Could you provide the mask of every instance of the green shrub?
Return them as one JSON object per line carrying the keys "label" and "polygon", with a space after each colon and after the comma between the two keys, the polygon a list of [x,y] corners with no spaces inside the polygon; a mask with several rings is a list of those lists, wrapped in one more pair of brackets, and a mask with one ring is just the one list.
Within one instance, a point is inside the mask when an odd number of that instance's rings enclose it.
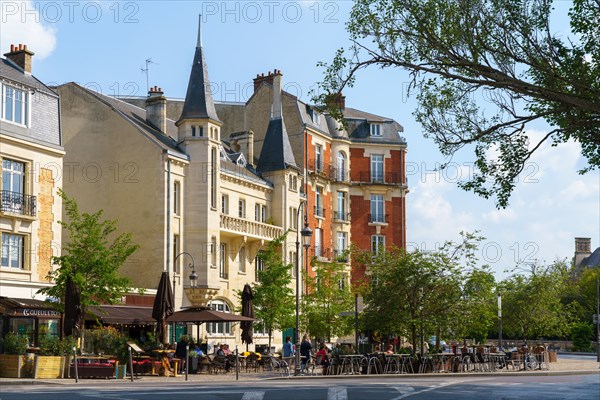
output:
{"label": "green shrub", "polygon": [[572,351],[578,351],[587,352],[591,351],[591,342],[593,335],[593,325],[586,323],[574,323],[571,328],[571,339],[573,344]]}
{"label": "green shrub", "polygon": [[29,342],[28,338],[24,336],[20,336],[12,332],[8,332],[2,340],[2,345],[5,354],[14,355],[22,355],[26,354],[27,349],[29,346]]}
{"label": "green shrub", "polygon": [[86,341],[91,339],[94,353],[99,354],[111,355],[114,356],[123,362],[128,361],[128,354],[127,345],[128,337],[118,331],[112,327],[99,327],[86,332]]}
{"label": "green shrub", "polygon": [[64,356],[72,353],[72,349],[76,346],[76,340],[72,336],[61,339],[57,337],[53,336],[44,336],[40,338],[40,355],[45,356]]}

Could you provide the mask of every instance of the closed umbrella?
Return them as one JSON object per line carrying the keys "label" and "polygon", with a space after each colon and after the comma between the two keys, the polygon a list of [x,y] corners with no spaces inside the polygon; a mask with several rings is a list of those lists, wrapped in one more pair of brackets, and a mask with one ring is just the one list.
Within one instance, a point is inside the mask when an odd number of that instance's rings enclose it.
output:
{"label": "closed umbrella", "polygon": [[154,302],[152,313],[152,318],[157,321],[156,330],[156,339],[165,345],[167,342],[166,319],[174,313],[174,302],[173,293],[170,282],[169,275],[167,272],[163,272],[157,289],[157,293]]}
{"label": "closed umbrella", "polygon": [[[255,316],[252,301],[254,297],[253,295],[251,286],[247,283],[244,287],[242,294],[242,316],[252,318],[254,319]],[[242,321],[240,324],[242,331],[241,335],[242,341],[248,345],[249,344],[253,343],[253,321]]]}

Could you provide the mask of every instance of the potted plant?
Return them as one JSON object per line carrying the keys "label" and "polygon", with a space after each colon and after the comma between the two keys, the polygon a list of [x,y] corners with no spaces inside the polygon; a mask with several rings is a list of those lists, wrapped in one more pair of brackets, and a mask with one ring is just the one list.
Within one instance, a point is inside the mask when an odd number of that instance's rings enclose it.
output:
{"label": "potted plant", "polygon": [[65,361],[65,356],[69,355],[76,343],[74,337],[68,337],[62,340],[60,338],[53,336],[44,336],[40,338],[40,351],[35,360],[34,378],[39,379],[45,379],[60,378],[64,377]]}
{"label": "potted plant", "polygon": [[25,368],[25,356],[29,343],[28,338],[11,332],[8,332],[2,340],[2,346],[4,350],[4,354],[0,354],[0,377],[6,377],[15,378],[25,377],[26,373]]}
{"label": "potted plant", "polygon": [[189,353],[189,357],[188,361],[189,369],[188,368],[189,373],[193,374],[197,374],[198,373],[199,361],[199,355],[197,351],[195,350],[190,350]]}

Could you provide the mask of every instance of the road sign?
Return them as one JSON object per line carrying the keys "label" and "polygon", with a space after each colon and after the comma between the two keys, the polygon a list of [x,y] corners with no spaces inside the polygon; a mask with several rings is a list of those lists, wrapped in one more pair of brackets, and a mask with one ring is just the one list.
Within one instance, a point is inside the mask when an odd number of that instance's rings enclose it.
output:
{"label": "road sign", "polygon": [[594,314],[593,317],[593,324],[597,324],[599,323],[598,321],[598,317],[599,315],[598,314]]}

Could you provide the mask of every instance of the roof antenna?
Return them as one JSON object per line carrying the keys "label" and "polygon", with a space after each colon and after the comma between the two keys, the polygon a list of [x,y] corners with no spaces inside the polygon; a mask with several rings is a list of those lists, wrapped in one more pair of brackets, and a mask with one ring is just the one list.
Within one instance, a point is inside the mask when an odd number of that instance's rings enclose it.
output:
{"label": "roof antenna", "polygon": [[149,58],[145,60],[145,62],[146,68],[140,67],[141,71],[142,72],[146,74],[147,88],[147,93],[149,90],[149,66],[150,64],[154,64],[158,65],[157,63],[153,62],[151,58]]}

